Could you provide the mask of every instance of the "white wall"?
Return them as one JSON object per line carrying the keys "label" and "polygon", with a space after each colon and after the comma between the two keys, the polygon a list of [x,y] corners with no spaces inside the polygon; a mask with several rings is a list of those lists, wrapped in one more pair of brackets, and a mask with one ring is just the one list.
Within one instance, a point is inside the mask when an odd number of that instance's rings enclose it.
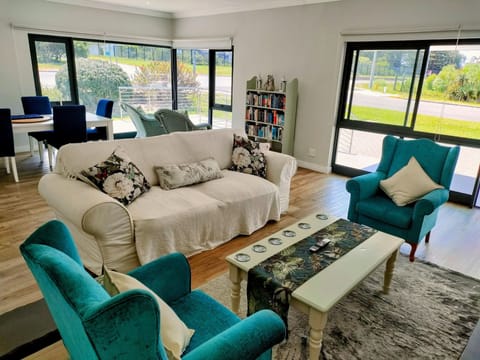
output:
{"label": "white wall", "polygon": [[[0,57],[0,107],[6,107],[11,108],[12,112],[19,114],[23,112],[20,99],[21,95],[35,95],[35,90],[28,41],[28,32],[35,33],[48,33],[55,35],[67,34],[66,32],[77,33],[76,37],[93,38],[87,34],[105,34],[105,40],[126,40],[131,39],[139,42],[141,38],[147,38],[147,43],[152,43],[157,39],[172,39],[172,20],[155,17],[123,13],[54,3],[42,0],[0,0],[0,47],[2,55]],[[24,151],[28,149],[27,135],[16,135],[15,142],[17,151]],[[19,26],[31,28],[33,30],[18,30]],[[42,31],[37,29],[55,30],[54,32]],[[102,39],[102,35],[94,37]],[[11,24],[16,25],[13,29]]]}
{"label": "white wall", "polygon": [[[456,32],[438,33],[437,29],[455,29],[459,24],[480,29],[480,0],[404,0],[400,1],[370,0],[344,0],[337,2],[235,14],[175,20],[174,37],[183,38],[233,36],[234,45],[233,116],[235,128],[243,128],[246,80],[257,74],[272,73],[277,81],[285,74],[286,79],[299,78],[299,97],[297,115],[296,137],[294,154],[301,165],[324,172],[329,171],[339,88],[339,78],[341,74],[344,43],[346,39],[353,40],[431,38],[435,37],[456,36]],[[408,31],[398,36],[391,35],[377,36],[341,36],[347,32],[365,33],[385,32],[383,30],[397,32]],[[308,148],[316,148],[316,157],[308,156]],[[413,30],[421,31],[421,34],[409,33]],[[426,28],[434,32],[423,33]]]}

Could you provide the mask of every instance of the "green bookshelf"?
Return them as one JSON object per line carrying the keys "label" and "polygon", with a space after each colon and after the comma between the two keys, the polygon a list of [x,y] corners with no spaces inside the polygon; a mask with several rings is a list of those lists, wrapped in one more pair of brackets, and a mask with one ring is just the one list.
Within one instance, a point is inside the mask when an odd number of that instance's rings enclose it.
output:
{"label": "green bookshelf", "polygon": [[273,91],[269,91],[262,89],[257,89],[257,77],[255,76],[246,82],[246,101],[245,124],[245,130],[250,139],[260,142],[269,142],[271,150],[288,154],[293,155],[298,89],[298,82],[297,78],[287,82],[285,91],[277,90]]}

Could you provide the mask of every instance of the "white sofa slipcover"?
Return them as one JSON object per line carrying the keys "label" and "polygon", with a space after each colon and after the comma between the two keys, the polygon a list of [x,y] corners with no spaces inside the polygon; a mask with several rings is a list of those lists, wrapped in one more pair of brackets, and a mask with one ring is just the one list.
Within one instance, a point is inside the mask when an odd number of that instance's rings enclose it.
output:
{"label": "white sofa slipcover", "polygon": [[[239,130],[221,129],[215,130],[173,133],[154,137],[108,141],[91,142],[65,145],[59,150],[54,172],[43,176],[37,186],[41,195],[53,209],[58,219],[64,222],[72,233],[85,266],[94,273],[100,274],[102,265],[115,270],[125,272],[155,259],[164,254],[176,251],[182,252],[187,256],[218,246],[241,234],[247,235],[262,227],[270,220],[279,220],[280,214],[288,210],[290,182],[296,170],[296,159],[290,156],[270,151],[266,153],[267,169],[267,179],[228,170],[230,166],[234,133],[239,134]],[[132,162],[142,171],[152,188],[127,206],[88,184],[76,179],[76,174],[104,160],[119,147],[127,154]],[[223,178],[172,190],[164,190],[159,187],[154,167],[163,165],[189,163],[201,160],[214,157],[222,170]]]}

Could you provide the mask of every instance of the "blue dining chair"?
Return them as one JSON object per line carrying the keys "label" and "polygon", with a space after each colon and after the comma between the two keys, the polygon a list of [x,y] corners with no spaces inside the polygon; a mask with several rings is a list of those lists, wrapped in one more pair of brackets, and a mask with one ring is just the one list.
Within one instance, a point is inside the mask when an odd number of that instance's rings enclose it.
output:
{"label": "blue dining chair", "polygon": [[[21,100],[25,116],[26,115],[52,115],[52,109],[50,101],[48,96],[22,96]],[[33,139],[37,140],[40,160],[43,163],[43,158],[44,146],[46,142],[46,138],[53,132],[50,130],[43,131],[36,131],[28,133],[30,146],[30,151],[33,157],[33,147],[34,149]]]}
{"label": "blue dining chair", "polygon": [[[112,118],[112,113],[114,102],[113,100],[105,99],[100,99],[97,105],[96,114],[97,115],[108,118]],[[107,134],[106,127],[94,127],[87,129],[87,140],[107,140]]]}
{"label": "blue dining chair", "polygon": [[51,170],[53,170],[53,156],[54,148],[58,149],[62,146],[69,143],[78,143],[87,141],[86,116],[86,110],[84,105],[66,105],[62,106],[53,106],[53,124],[54,128],[52,133],[47,138],[49,165]]}
{"label": "blue dining chair", "polygon": [[18,175],[16,165],[15,156],[15,152],[13,132],[11,118],[11,114],[10,109],[3,108],[5,109],[0,109],[0,157],[5,157],[5,163],[7,174],[11,173],[10,172],[10,164],[11,166],[11,171],[13,174],[15,182],[19,182]]}

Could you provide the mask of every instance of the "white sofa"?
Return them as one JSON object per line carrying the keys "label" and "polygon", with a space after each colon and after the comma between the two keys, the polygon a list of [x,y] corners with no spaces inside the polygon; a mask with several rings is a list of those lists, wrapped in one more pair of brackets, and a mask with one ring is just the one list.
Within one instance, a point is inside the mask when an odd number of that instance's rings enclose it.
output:
{"label": "white sofa", "polygon": [[[274,152],[266,151],[267,179],[228,170],[231,165],[233,134],[241,131],[230,129],[204,131],[184,132],[145,138],[92,142],[66,145],[59,150],[54,172],[43,176],[37,186],[41,195],[53,209],[58,219],[64,222],[72,233],[85,266],[94,273],[100,274],[102,265],[124,272],[171,252],[178,251],[188,256],[220,245],[241,234],[247,235],[262,227],[270,220],[279,220],[280,214],[287,211],[289,202],[290,181],[297,168],[295,157]],[[153,187],[126,207],[108,195],[76,178],[80,172],[106,159],[119,146],[142,172]],[[154,166],[189,163],[201,160],[214,157],[222,170],[223,178],[172,190],[159,188]]]}

